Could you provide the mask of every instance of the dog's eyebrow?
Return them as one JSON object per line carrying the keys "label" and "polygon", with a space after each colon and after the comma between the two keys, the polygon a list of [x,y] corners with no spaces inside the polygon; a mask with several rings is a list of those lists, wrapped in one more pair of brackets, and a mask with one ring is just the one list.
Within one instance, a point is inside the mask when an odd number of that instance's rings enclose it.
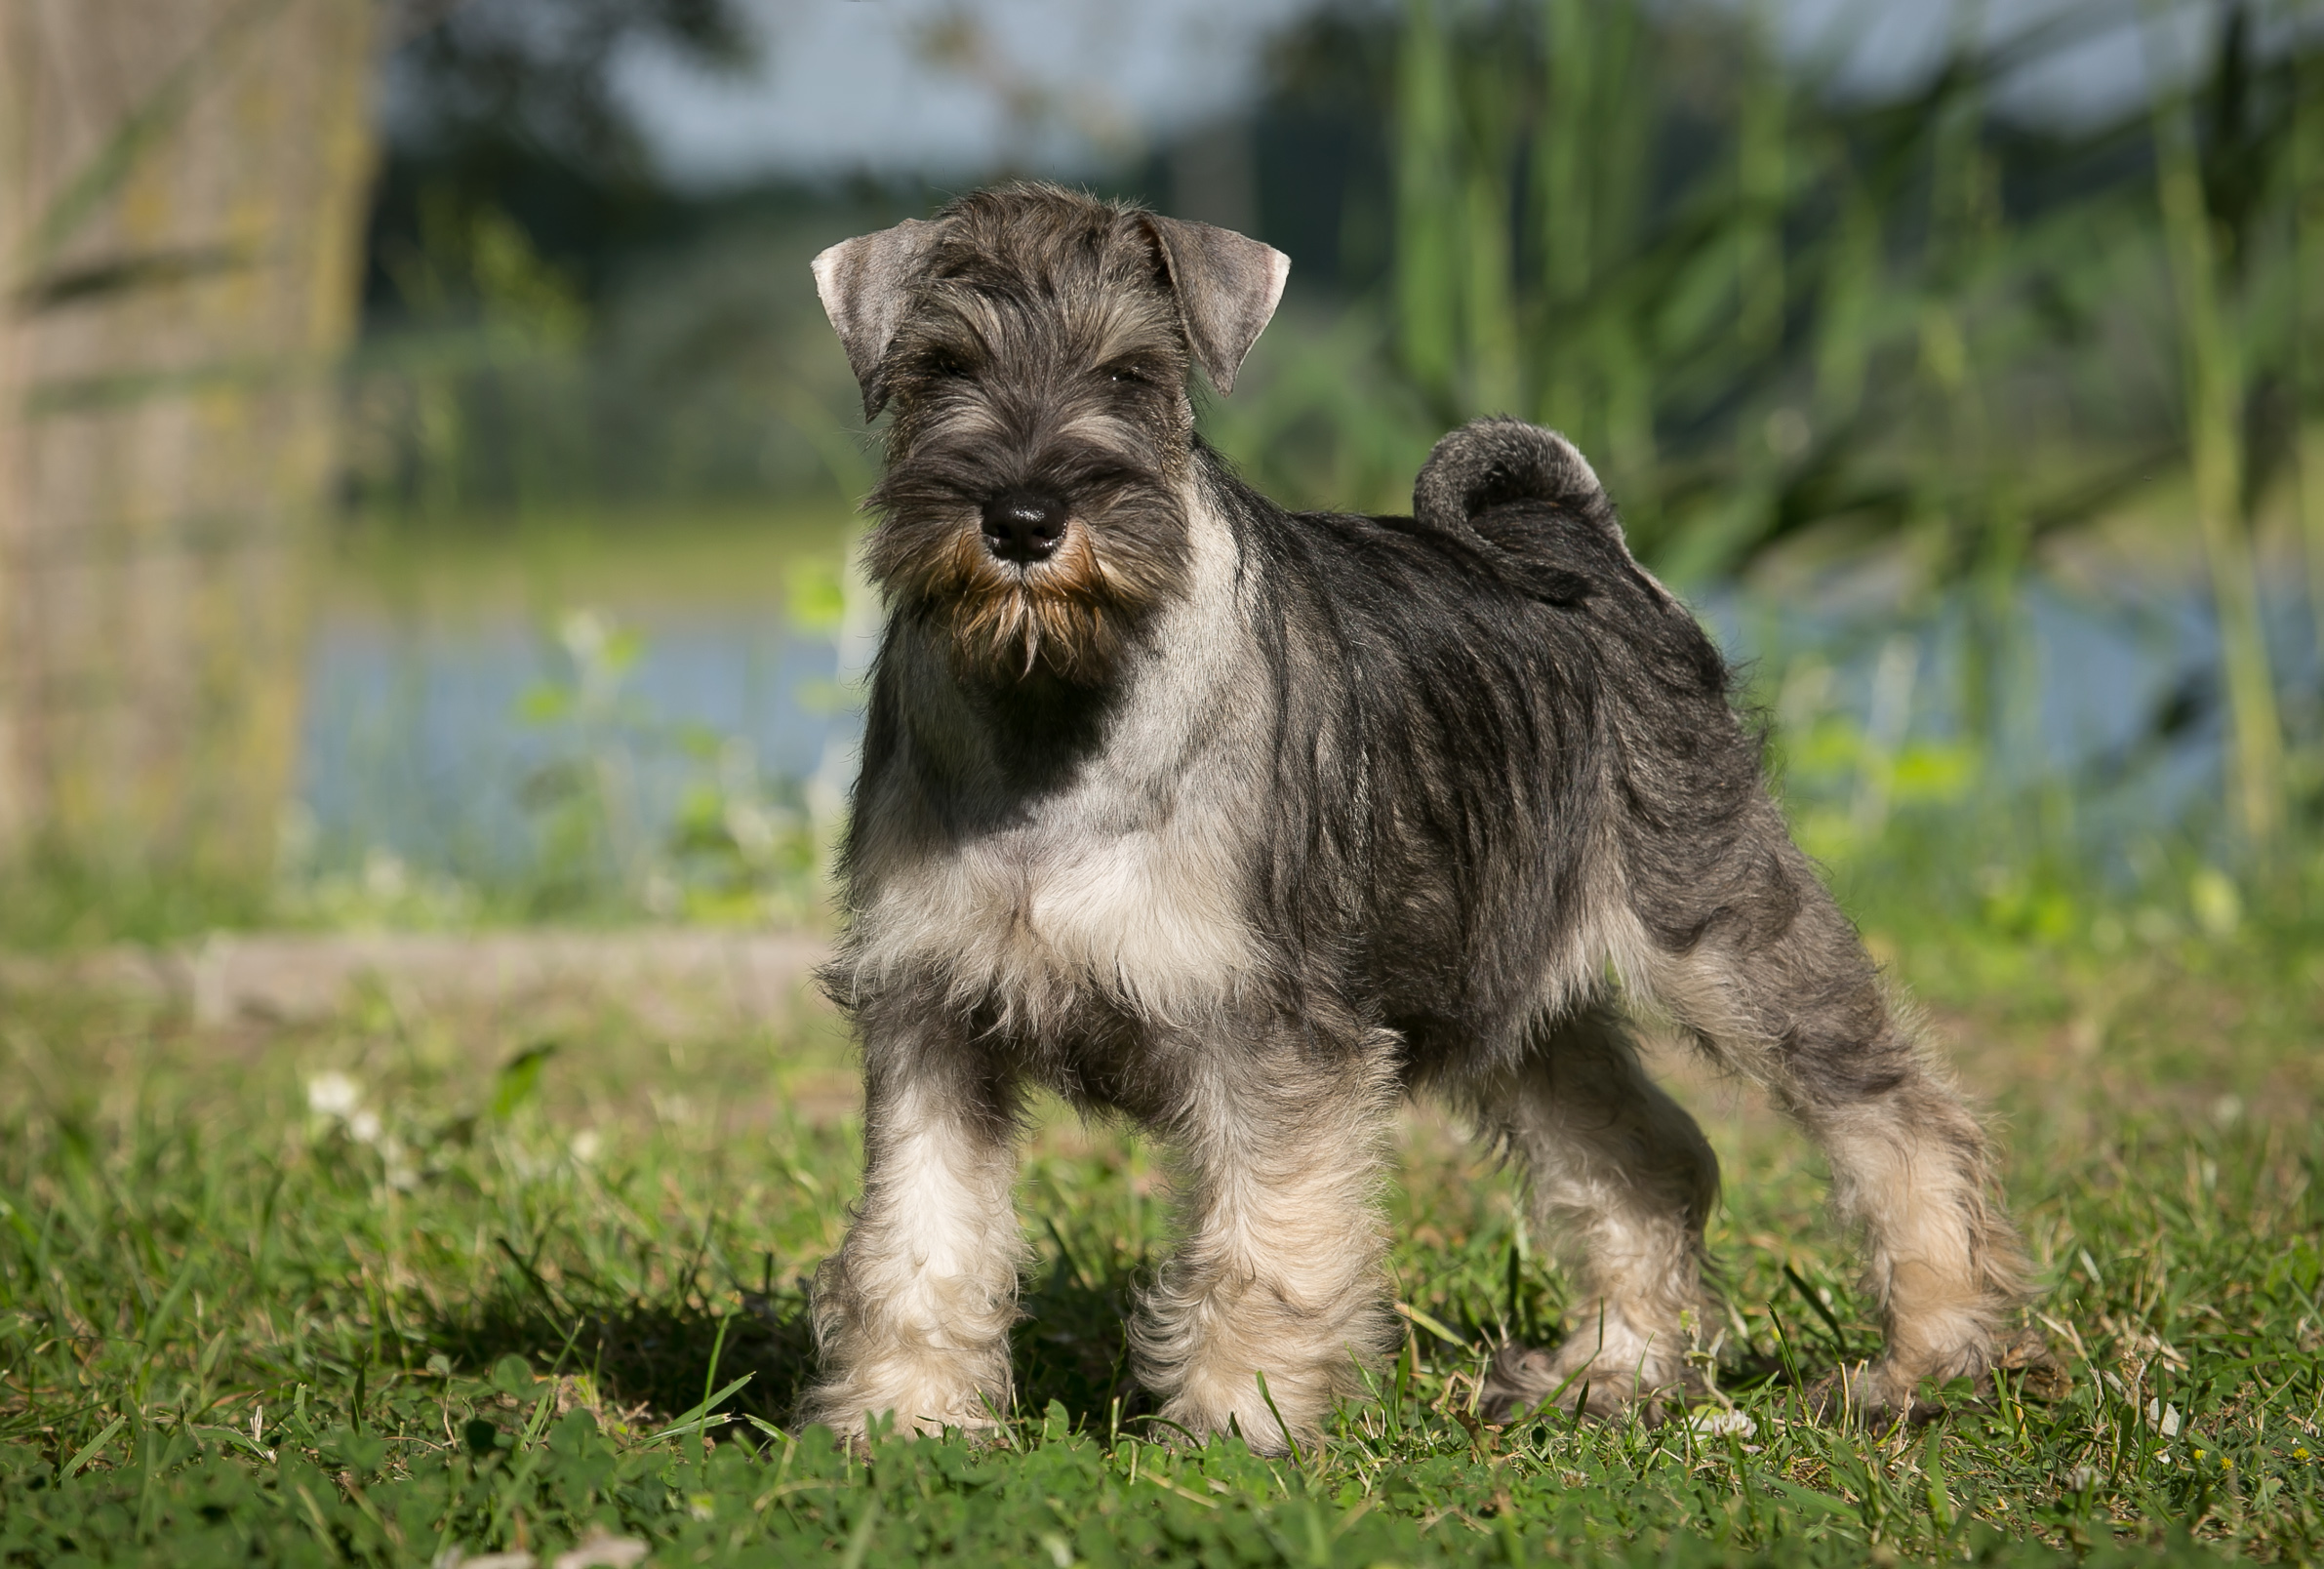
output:
{"label": "dog's eyebrow", "polygon": [[1182,340],[1175,321],[1163,313],[1163,298],[1157,294],[1150,305],[1109,302],[1083,312],[1075,312],[1069,328],[1073,341],[1086,345],[1086,351],[1100,364],[1125,358],[1175,359]]}
{"label": "dog's eyebrow", "polygon": [[994,356],[996,344],[1007,340],[999,302],[991,292],[973,288],[930,291],[924,310],[910,323],[914,348],[948,349],[985,359]]}

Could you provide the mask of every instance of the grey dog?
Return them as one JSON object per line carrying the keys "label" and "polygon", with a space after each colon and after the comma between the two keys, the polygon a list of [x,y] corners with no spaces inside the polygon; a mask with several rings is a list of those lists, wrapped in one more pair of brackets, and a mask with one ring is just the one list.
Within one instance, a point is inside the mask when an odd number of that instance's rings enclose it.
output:
{"label": "grey dog", "polygon": [[1236,1429],[1262,1451],[1315,1430],[1393,1339],[1379,1199],[1391,1117],[1407,1091],[1445,1095],[1523,1168],[1539,1224],[1565,1242],[1577,1307],[1561,1347],[1504,1348],[1484,1393],[1495,1416],[1556,1400],[1596,1414],[1684,1396],[1717,1164],[1696,1124],[1642,1070],[1621,1005],[1652,1007],[1721,1064],[1763,1084],[1827,1153],[1839,1211],[1862,1228],[1887,1349],[1850,1388],[1866,1412],[1907,1408],[1919,1382],[1986,1369],[2023,1288],[2021,1248],[1993,1197],[1985,1136],[1920,1045],[1772,803],[1720,657],[1685,609],[1634,561],[1593,470],[1562,437],[1508,420],[1478,422],[1444,439],[1417,481],[1414,518],[1285,512],[1249,489],[1194,432],[1193,368],[1223,393],[1278,302],[1289,261],[1257,240],[1042,184],[972,193],[938,215],[835,245],[814,263],[821,298],[861,385],[867,420],[892,410],[866,561],[888,606],[843,866],[847,930],[825,983],[861,1030],[866,1089],[864,1195],[844,1245],[818,1272],[813,1314],[822,1364],[803,1412],[850,1436],[886,1411],[904,1428],[987,1428],[1012,1401],[1009,1337],[1025,1248],[1011,1198],[1022,1095],[1030,1085],[1136,1121],[1175,1147],[1183,1232],[1130,1331],[1137,1373],[1170,1422],[1197,1436]]}

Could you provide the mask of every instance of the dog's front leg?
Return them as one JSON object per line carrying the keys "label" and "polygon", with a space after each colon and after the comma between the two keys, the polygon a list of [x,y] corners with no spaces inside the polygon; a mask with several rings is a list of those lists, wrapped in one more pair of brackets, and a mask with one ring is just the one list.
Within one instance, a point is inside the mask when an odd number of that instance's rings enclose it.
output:
{"label": "dog's front leg", "polygon": [[1382,1041],[1321,1054],[1287,1030],[1264,1050],[1242,1043],[1206,1047],[1173,1126],[1185,1164],[1186,1236],[1149,1297],[1134,1336],[1141,1379],[1165,1400],[1162,1416],[1199,1438],[1234,1428],[1261,1453],[1284,1452],[1284,1425],[1302,1441],[1316,1431],[1338,1398],[1359,1392],[1358,1362],[1376,1357],[1394,1337],[1380,1265],[1384,1246],[1378,1202],[1385,1131],[1398,1096],[1390,1044]]}
{"label": "dog's front leg", "polygon": [[899,1430],[985,1429],[1012,1405],[1009,1328],[1014,1320],[1024,1245],[1011,1200],[1016,1167],[1014,1091],[1003,1077],[981,1066],[974,1049],[940,1053],[866,1030],[865,1188],[855,1222],[841,1249],[817,1273],[812,1317],[823,1367],[803,1402],[803,1420],[825,1423],[846,1437],[861,1435],[868,1415],[893,1412]]}

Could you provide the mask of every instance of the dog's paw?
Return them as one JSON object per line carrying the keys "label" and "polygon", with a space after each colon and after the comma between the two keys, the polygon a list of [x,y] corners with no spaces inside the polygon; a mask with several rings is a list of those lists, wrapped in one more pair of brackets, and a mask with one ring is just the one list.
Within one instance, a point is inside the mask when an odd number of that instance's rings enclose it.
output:
{"label": "dog's paw", "polygon": [[823,1425],[852,1449],[862,1453],[872,1430],[902,1436],[914,1434],[938,1436],[957,1430],[973,1440],[998,1437],[1001,1424],[993,1413],[1006,1407],[975,1391],[941,1399],[926,1391],[901,1397],[872,1395],[843,1385],[810,1391],[799,1406],[796,1419],[801,1426]]}
{"label": "dog's paw", "polygon": [[1549,1407],[1599,1420],[1636,1411],[1652,1426],[1684,1399],[1687,1386],[1683,1372],[1635,1357],[1624,1363],[1603,1355],[1593,1359],[1511,1343],[1497,1351],[1480,1390],[1478,1412],[1486,1422],[1503,1426]]}
{"label": "dog's paw", "polygon": [[[1164,1404],[1152,1434],[1174,1448],[1201,1448],[1214,1436],[1239,1436],[1256,1455],[1284,1456],[1291,1448],[1273,1413],[1259,1399],[1201,1401],[1182,1396]],[[1303,1448],[1318,1437],[1315,1423],[1302,1423],[1293,1415],[1294,1435]]]}
{"label": "dog's paw", "polygon": [[2029,1327],[2005,1342],[1956,1352],[1935,1368],[1904,1366],[1893,1357],[1844,1367],[1812,1384],[1804,1393],[1809,1416],[1818,1422],[1884,1431],[1901,1424],[1921,1426],[1945,1413],[1947,1406],[1922,1392],[1930,1386],[1967,1379],[1972,1402],[1992,1397],[1997,1370],[2018,1374],[2020,1391],[2038,1400],[2056,1398],[2070,1387],[2044,1335]]}
{"label": "dog's paw", "polygon": [[2071,1390],[2071,1379],[2045,1336],[2036,1328],[2028,1326],[2001,1350],[1994,1364],[1995,1369],[2015,1374],[2014,1388],[2023,1396],[2044,1401],[2063,1399]]}
{"label": "dog's paw", "polygon": [[1845,1366],[1811,1384],[1803,1393],[1808,1418],[1824,1426],[1857,1428],[1875,1434],[1888,1432],[1900,1426],[1924,1426],[1946,1413],[1944,1405],[1920,1396],[1921,1380],[1886,1360]]}

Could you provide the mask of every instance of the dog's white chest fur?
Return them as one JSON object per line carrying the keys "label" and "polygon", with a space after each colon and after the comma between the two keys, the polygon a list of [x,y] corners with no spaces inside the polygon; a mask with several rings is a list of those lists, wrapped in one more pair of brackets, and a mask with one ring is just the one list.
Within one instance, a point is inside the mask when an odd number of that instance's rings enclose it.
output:
{"label": "dog's white chest fur", "polygon": [[1250,754],[1227,737],[1260,719],[1230,685],[1240,639],[1234,551],[1223,524],[1204,516],[1196,520],[1191,593],[1165,613],[1152,643],[1164,651],[1141,675],[1101,754],[1023,825],[969,837],[883,874],[851,943],[858,976],[892,976],[913,970],[940,974],[962,1001],[982,997],[1030,1024],[1092,988],[1155,1021],[1192,1018],[1223,1002],[1260,960],[1249,919],[1249,840],[1263,805],[1258,784],[1223,760]]}
{"label": "dog's white chest fur", "polygon": [[1251,965],[1253,948],[1232,842],[1195,814],[1181,812],[1158,824],[1108,828],[1099,813],[1072,812],[1061,823],[980,837],[888,884],[867,915],[867,960],[880,968],[927,968],[945,974],[956,993],[983,995],[1031,1022],[1084,988],[1096,988],[1143,1016],[1174,1019],[1204,1010]]}

